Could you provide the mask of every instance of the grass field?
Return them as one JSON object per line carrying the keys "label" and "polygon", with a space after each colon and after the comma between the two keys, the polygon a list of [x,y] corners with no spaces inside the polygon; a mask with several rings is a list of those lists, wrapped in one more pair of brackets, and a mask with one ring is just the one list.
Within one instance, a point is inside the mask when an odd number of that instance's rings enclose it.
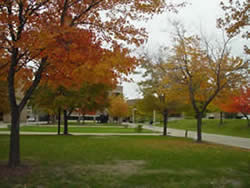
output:
{"label": "grass field", "polygon": [[[250,138],[250,127],[247,127],[247,123],[246,120],[236,119],[228,119],[224,120],[224,124],[220,126],[219,124],[219,120],[215,119],[204,119],[202,123],[202,132],[206,133],[210,133],[223,135],[234,136],[249,138]],[[196,120],[194,119],[187,119],[183,120],[177,120],[168,122],[168,127],[172,128],[196,131]],[[158,126],[162,126],[162,123],[161,125]]]}
{"label": "grass field", "polygon": [[0,187],[30,187],[46,187],[57,188],[63,187],[110,188],[200,188],[228,188],[232,187],[241,188],[246,188],[250,187],[250,151],[241,149],[203,143],[199,144],[187,139],[182,138],[143,136],[139,137],[125,136],[120,137],[116,136],[100,137],[94,136],[21,136],[21,155],[24,166],[13,171],[8,170],[3,164],[7,164],[8,152],[9,136],[0,136]]}
{"label": "grass field", "polygon": [[[68,128],[69,134],[70,132],[74,133],[78,132],[79,133],[135,133],[137,132],[136,129],[132,128],[116,127],[112,126],[106,127],[97,127],[89,126],[75,127],[69,126]],[[22,126],[20,130],[22,131],[29,132],[57,132],[57,127],[55,126],[48,126],[42,125],[40,126]],[[143,129],[142,132],[143,133],[153,133],[153,131]],[[0,131],[9,131],[9,129],[7,128],[0,128]],[[61,129],[61,132],[63,132],[63,126]]]}
{"label": "grass field", "polygon": [[68,125],[71,126],[71,125],[74,126],[80,126],[78,125],[83,126],[119,126],[119,124],[115,123],[97,123],[93,121],[85,121],[83,124],[82,122],[80,123],[76,121],[70,120],[69,122],[68,120]]}

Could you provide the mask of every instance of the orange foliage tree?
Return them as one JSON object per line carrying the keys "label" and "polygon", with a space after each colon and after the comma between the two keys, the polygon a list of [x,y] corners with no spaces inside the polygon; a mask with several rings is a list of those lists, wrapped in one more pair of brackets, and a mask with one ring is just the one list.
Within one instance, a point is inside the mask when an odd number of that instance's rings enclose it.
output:
{"label": "orange foliage tree", "polygon": [[[224,28],[229,36],[239,35],[237,34],[243,33],[242,37],[248,39],[249,37],[249,31],[245,30],[244,32],[245,27],[247,30],[247,26],[249,26],[249,9],[250,7],[249,0],[242,0],[244,1],[236,0],[228,0],[226,1],[221,1],[220,5],[224,12],[225,13],[223,18],[219,18],[217,21],[217,24],[219,28]],[[245,51],[248,55],[250,53],[249,48],[248,46],[245,46]]]}
{"label": "orange foliage tree", "polygon": [[234,95],[238,94],[238,88],[224,88],[223,90],[219,92],[212,102],[209,104],[208,109],[209,110],[213,112],[218,111],[216,112],[220,112],[220,121],[219,125],[222,125],[223,123],[223,112],[227,112],[224,109],[224,104],[229,103],[227,102],[231,100],[231,96]]}
{"label": "orange foliage tree", "polygon": [[[128,74],[134,67],[134,59],[128,57],[129,51],[123,48],[124,44],[139,45],[143,42],[146,37],[145,29],[136,27],[133,23],[138,20],[142,20],[150,18],[155,13],[159,13],[165,9],[175,10],[176,6],[170,3],[166,6],[165,0],[147,0],[143,1],[139,0],[130,1],[126,0],[92,0],[88,1],[82,0],[6,0],[0,2],[0,74],[4,76],[8,81],[8,91],[11,115],[11,130],[10,143],[9,166],[14,168],[20,164],[19,128],[20,114],[35,89],[39,84],[41,79],[57,81],[69,87],[76,86],[80,81],[92,80],[96,82],[101,81],[116,82],[118,77],[124,74]],[[17,102],[16,89],[17,87],[22,87],[24,96]],[[76,79],[78,82],[71,81]]]}
{"label": "orange foliage tree", "polygon": [[48,85],[42,85],[38,87],[32,96],[30,101],[30,105],[32,105],[32,108],[39,111],[45,112],[52,116],[58,115],[58,134],[60,134],[60,122],[61,112],[63,109],[64,119],[64,134],[68,134],[68,116],[70,116],[72,112],[77,112],[81,114],[85,114],[88,112],[99,110],[103,110],[108,104],[108,92],[112,89],[103,84],[95,84],[83,83],[79,89],[72,89],[66,88],[62,86],[59,86],[55,88],[51,87]]}
{"label": "orange foliage tree", "polygon": [[110,101],[110,105],[108,111],[110,116],[112,116],[114,118],[118,118],[118,122],[120,123],[120,119],[119,118],[127,117],[129,113],[129,110],[128,105],[121,96],[114,96],[116,97],[112,97]]}
{"label": "orange foliage tree", "polygon": [[167,134],[167,129],[168,117],[170,114],[175,112],[183,106],[181,101],[185,101],[183,98],[183,93],[178,93],[178,89],[176,88],[176,84],[172,84],[168,76],[168,70],[167,64],[163,57],[164,57],[164,48],[160,52],[159,57],[155,58],[151,58],[148,54],[144,56],[144,60],[142,66],[145,70],[144,77],[146,80],[139,83],[142,93],[144,97],[139,103],[142,108],[147,109],[152,111],[155,110],[159,112],[163,117],[163,135],[166,136]]}
{"label": "orange foliage tree", "polygon": [[250,102],[250,88],[244,89],[242,87],[241,91],[238,96],[233,95],[223,104],[221,104],[221,108],[226,112],[233,113],[242,113],[245,118],[246,118],[248,127],[250,127],[250,125],[249,121],[248,114],[250,114],[250,106],[249,108]]}
{"label": "orange foliage tree", "polygon": [[183,90],[183,95],[187,94],[189,98],[189,101],[193,108],[196,114],[197,124],[197,142],[202,142],[202,118],[208,106],[221,91],[228,88],[234,88],[243,83],[247,75],[246,72],[248,64],[247,61],[243,61],[240,57],[235,57],[230,54],[228,47],[231,38],[223,42],[222,46],[215,46],[206,40],[196,35],[188,36],[183,27],[178,23],[175,25],[176,29],[176,36],[175,44],[169,56],[166,70],[173,83],[180,86],[176,88]]}

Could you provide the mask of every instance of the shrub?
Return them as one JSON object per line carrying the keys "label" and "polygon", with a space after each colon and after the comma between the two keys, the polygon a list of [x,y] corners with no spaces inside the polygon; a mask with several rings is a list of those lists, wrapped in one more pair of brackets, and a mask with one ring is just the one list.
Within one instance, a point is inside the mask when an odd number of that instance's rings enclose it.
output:
{"label": "shrub", "polygon": [[129,125],[128,124],[124,124],[124,128],[128,128]]}
{"label": "shrub", "polygon": [[142,131],[143,125],[137,125],[137,127],[135,129],[136,132],[141,133]]}

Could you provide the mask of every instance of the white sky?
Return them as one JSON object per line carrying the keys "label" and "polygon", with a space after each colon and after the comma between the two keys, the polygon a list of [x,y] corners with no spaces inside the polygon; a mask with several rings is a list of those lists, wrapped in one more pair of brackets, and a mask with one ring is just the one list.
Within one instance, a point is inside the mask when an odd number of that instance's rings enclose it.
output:
{"label": "white sky", "polygon": [[[147,49],[152,52],[157,51],[157,48],[161,45],[168,45],[171,40],[169,36],[171,32],[171,28],[168,20],[178,20],[185,25],[186,30],[199,34],[200,29],[201,31],[207,34],[209,38],[218,37],[220,32],[216,28],[216,19],[220,17],[223,13],[219,5],[220,0],[187,0],[187,2],[191,3],[184,8],[180,9],[178,14],[170,13],[169,12],[154,16],[152,20],[148,23],[146,27],[149,34],[148,42],[147,45]],[[133,83],[123,83],[123,88],[124,96],[128,99],[132,99],[139,98],[140,96],[136,82],[137,82],[143,79],[140,75],[131,75],[135,82]],[[233,48],[234,53],[241,54],[242,52],[243,40],[237,39],[233,44],[232,48]]]}

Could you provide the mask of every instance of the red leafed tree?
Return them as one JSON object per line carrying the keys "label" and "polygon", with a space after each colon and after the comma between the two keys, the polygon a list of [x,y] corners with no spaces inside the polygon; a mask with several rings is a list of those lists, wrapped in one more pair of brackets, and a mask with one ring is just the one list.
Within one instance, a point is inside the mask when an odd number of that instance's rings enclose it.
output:
{"label": "red leafed tree", "polygon": [[222,109],[227,112],[236,113],[240,112],[241,113],[242,113],[247,120],[247,124],[249,128],[250,127],[249,118],[248,119],[248,114],[250,114],[250,110],[249,106],[250,102],[250,88],[246,88],[248,89],[241,89],[241,92],[239,96],[232,96],[230,100],[226,103],[221,105]]}

